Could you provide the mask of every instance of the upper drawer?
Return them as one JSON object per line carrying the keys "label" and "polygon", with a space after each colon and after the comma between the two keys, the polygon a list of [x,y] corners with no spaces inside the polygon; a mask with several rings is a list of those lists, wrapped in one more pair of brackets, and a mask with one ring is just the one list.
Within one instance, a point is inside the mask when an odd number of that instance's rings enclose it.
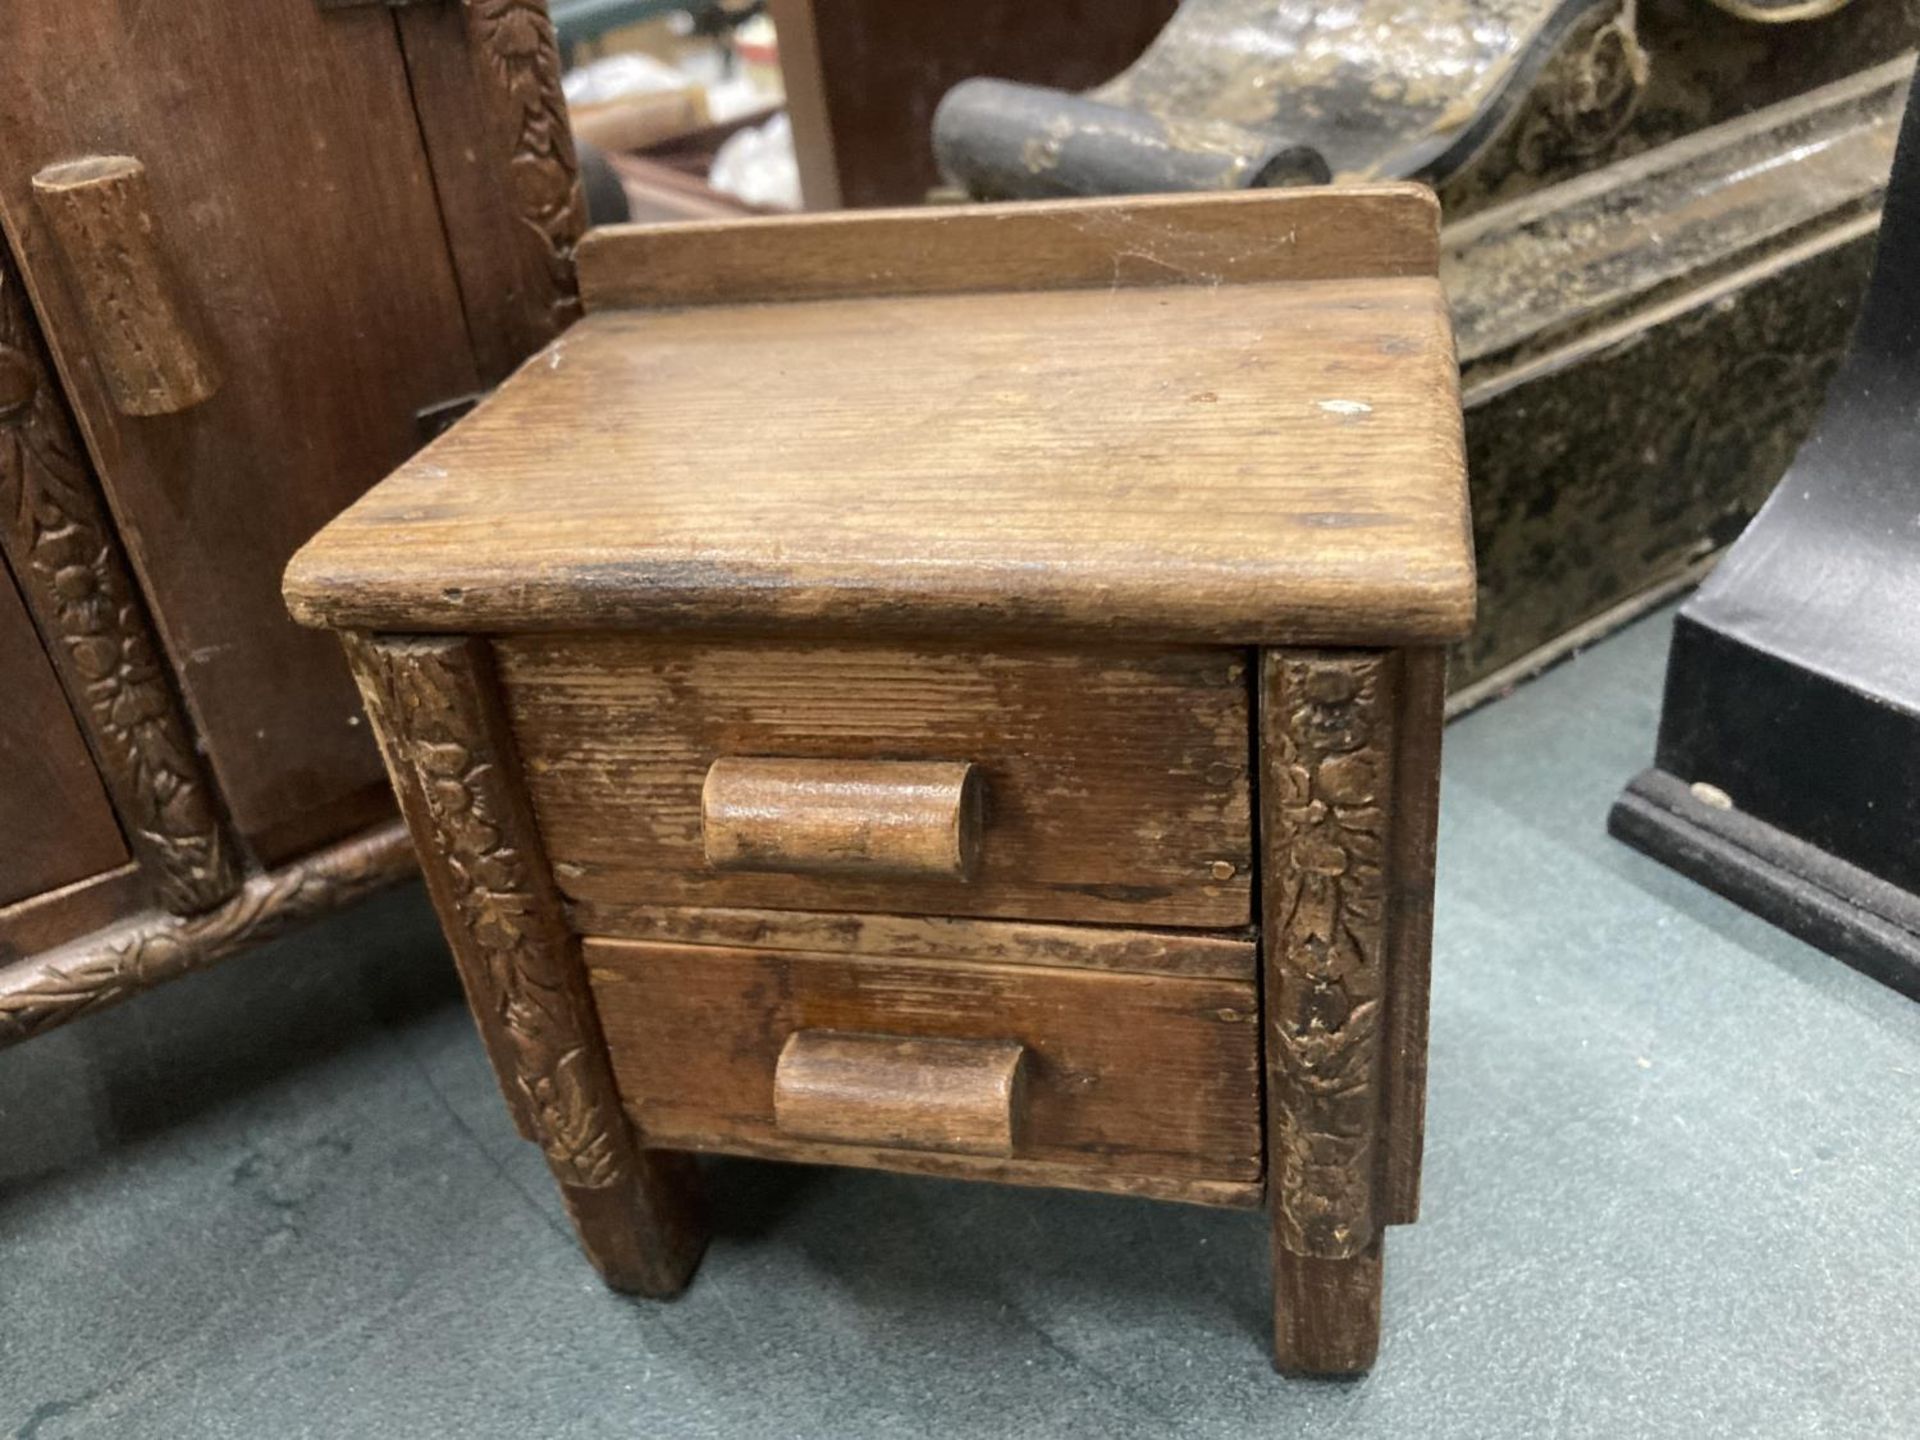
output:
{"label": "upper drawer", "polygon": [[[970,653],[956,650],[682,641],[603,635],[514,637],[498,643],[499,670],[536,810],[561,890],[581,908],[666,904],[894,912],[1206,927],[1237,927],[1250,922],[1249,694],[1242,652],[1219,650]],[[756,843],[783,826],[798,827],[795,846],[774,845],[762,868],[811,851],[790,873],[715,869],[716,837],[703,834],[702,794],[719,759],[843,760],[862,782],[885,770],[860,761],[947,762],[902,770],[912,805],[895,805],[880,785],[873,827],[908,826],[904,850],[922,858],[941,849],[929,827],[968,820],[940,807],[940,778],[971,765],[979,828],[964,879],[937,874],[820,873],[818,837],[802,834],[823,818],[802,784],[755,818]],[[858,785],[827,806],[828,850],[845,839]]]}

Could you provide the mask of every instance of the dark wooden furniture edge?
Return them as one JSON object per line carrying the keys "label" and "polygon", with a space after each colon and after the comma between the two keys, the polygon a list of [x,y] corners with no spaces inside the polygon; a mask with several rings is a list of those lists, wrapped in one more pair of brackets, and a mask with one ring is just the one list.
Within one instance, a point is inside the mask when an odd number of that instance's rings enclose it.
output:
{"label": "dark wooden furniture edge", "polygon": [[342,907],[413,874],[417,866],[404,824],[391,822],[321,850],[281,869],[252,875],[231,899],[211,910],[185,918],[152,911],[0,969],[0,1048],[118,1003],[163,982],[212,965],[296,925]]}
{"label": "dark wooden furniture edge", "polygon": [[1633,779],[1609,812],[1608,831],[1614,837],[1902,994],[1920,1000],[1920,907],[1908,893],[1784,831],[1738,811],[1718,808],[1697,798],[1684,781],[1652,767]]}
{"label": "dark wooden furniture edge", "polygon": [[574,902],[567,907],[576,932],[601,938],[791,952],[881,955],[889,958],[1039,965],[1253,982],[1256,972],[1256,949],[1250,931],[1150,929],[1087,923],[988,919],[893,914]]}
{"label": "dark wooden furniture edge", "polygon": [[891,1148],[876,1148],[803,1140],[768,1140],[737,1136],[713,1136],[689,1147],[692,1151],[789,1162],[878,1169],[947,1178],[1130,1196],[1220,1208],[1257,1209],[1263,1202],[1266,1187],[1259,1181],[1214,1180],[1171,1176],[1111,1174],[1070,1164]]}
{"label": "dark wooden furniture edge", "polygon": [[1917,546],[1912,531],[1912,479],[1920,448],[1910,415],[1920,386],[1920,103],[1909,88],[1885,200],[1877,250],[1859,322],[1813,428],[1764,506],[1674,622],[1653,768],[1632,781],[1609,817],[1613,834],[1907,995],[1920,998],[1920,867],[1912,841],[1920,804],[1920,686],[1914,679]]}

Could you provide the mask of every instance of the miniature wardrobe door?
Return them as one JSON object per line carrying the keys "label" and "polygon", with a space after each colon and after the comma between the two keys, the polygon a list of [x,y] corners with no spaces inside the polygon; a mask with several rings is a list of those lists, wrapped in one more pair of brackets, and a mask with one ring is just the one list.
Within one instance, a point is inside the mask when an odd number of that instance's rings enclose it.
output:
{"label": "miniature wardrobe door", "polygon": [[77,882],[127,863],[128,855],[103,786],[51,664],[7,567],[0,561],[0,674],[5,680],[8,702],[0,708],[0,859],[0,908],[41,892]]}
{"label": "miniature wardrobe door", "polygon": [[332,10],[311,0],[167,0],[131,25],[119,0],[11,0],[0,57],[0,214],[187,704],[199,726],[235,827],[269,865],[380,817],[388,805],[380,766],[334,643],[289,625],[277,597],[279,573],[293,549],[420,443],[418,412],[479,388],[460,299],[395,22],[384,5]]}

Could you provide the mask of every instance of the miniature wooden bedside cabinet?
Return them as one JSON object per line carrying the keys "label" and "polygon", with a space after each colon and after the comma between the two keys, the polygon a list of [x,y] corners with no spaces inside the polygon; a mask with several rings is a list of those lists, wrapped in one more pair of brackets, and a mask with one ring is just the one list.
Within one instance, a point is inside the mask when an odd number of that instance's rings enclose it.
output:
{"label": "miniature wooden bedside cabinet", "polygon": [[1377,187],[855,214],[595,232],[578,254],[587,316],[295,557],[285,588],[298,618],[342,631],[492,1061],[520,1130],[543,1147],[590,1257],[614,1287],[663,1296],[684,1286],[703,1248],[691,1152],[721,1152],[1270,1209],[1278,1364],[1302,1372],[1362,1371],[1377,1350],[1383,1228],[1415,1219],[1421,1138],[1432,872],[1444,647],[1469,627],[1474,591],[1455,369],[1428,192]]}

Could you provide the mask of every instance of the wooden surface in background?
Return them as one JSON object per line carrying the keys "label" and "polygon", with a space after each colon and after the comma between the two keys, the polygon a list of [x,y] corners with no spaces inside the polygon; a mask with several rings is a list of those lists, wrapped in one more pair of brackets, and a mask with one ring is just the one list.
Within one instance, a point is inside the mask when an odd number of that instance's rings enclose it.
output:
{"label": "wooden surface in background", "polygon": [[130,866],[0,911],[0,1025],[0,1048],[124,1001],[152,987],[219,962],[414,874],[414,854],[405,828],[395,821],[303,857],[284,869],[253,874],[233,897],[213,908],[187,917],[139,907],[136,899],[143,877]]}
{"label": "wooden surface in background", "polygon": [[931,145],[932,111],[946,91],[961,80],[981,75],[1082,89],[1104,82],[1140,55],[1177,8],[1177,0],[981,0],[969,5],[903,4],[895,0],[773,0],[771,12],[780,36],[781,62],[809,209],[917,203],[939,180]]}
{"label": "wooden surface in background", "polygon": [[165,913],[151,909],[151,884],[137,862],[131,861],[58,888],[37,892],[0,908],[0,965],[7,965],[109,927],[116,921],[145,911],[148,917],[161,918]]}
{"label": "wooden surface in background", "polygon": [[[290,566],[286,593],[303,621],[380,629],[517,630],[609,627],[1088,637],[1122,635],[1135,642],[1362,644],[1453,639],[1470,624],[1473,588],[1455,372],[1444,295],[1430,276],[1281,282],[1272,276],[1429,269],[1436,243],[1431,199],[1405,189],[1182,200],[1177,206],[1029,206],[1005,223],[1058,239],[1010,282],[1078,288],[594,312],[448,434],[327,528]],[[695,235],[724,235],[745,270],[772,279],[775,256],[850,238],[832,273],[795,270],[788,292],[814,296],[884,253],[904,276],[922,251],[942,257],[925,276],[936,287],[967,272],[949,221],[883,217],[690,228],[666,244],[671,252]],[[737,382],[750,356],[755,422],[742,423]],[[664,266],[649,293],[694,299]],[[1152,247],[1157,226],[1181,241],[1161,257]],[[1211,233],[1215,268],[1186,241]],[[1355,236],[1343,260],[1328,237]],[[725,270],[718,240],[704,253]]]}
{"label": "wooden surface in background", "polygon": [[[1249,711],[1245,659],[1232,651],[1054,653],[688,642],[610,635],[507,638],[496,647],[508,710],[560,889],[574,903],[738,906],[1081,920],[1140,925],[1238,926],[1248,922],[1250,887]],[[986,810],[974,879],[739,873],[713,870],[703,849],[701,794],[710,764],[720,755],[829,760],[967,761],[979,769]]]}
{"label": "wooden surface in background", "polygon": [[214,785],[163,658],[134,576],[10,255],[0,246],[0,454],[0,546],[81,730],[123,836],[153,898],[178,915],[204,911],[228,899],[242,883],[242,865],[220,813]]}
{"label": "wooden surface in background", "polygon": [[498,384],[529,354],[558,334],[579,313],[571,251],[586,223],[584,198],[575,182],[575,157],[559,94],[558,54],[547,26],[534,20],[535,5],[411,4],[394,13],[468,325],[480,387]]}
{"label": "wooden surface in background", "polygon": [[[0,211],[236,826],[269,863],[376,818],[390,803],[336,645],[288,626],[277,597],[279,568],[296,546],[418,443],[414,411],[477,388],[472,353],[392,16],[384,7],[330,11],[286,0],[235,6],[212,0],[175,0],[131,25],[118,0],[16,0],[0,52]],[[127,416],[113,401],[85,317],[87,306],[31,193],[31,176],[46,166],[99,152],[138,155],[146,169],[157,257],[170,271],[179,303],[204,323],[203,343],[226,379],[217,393],[177,415]]]}
{"label": "wooden surface in background", "polygon": [[0,708],[0,837],[0,907],[108,871],[127,862],[127,849],[84,739],[9,571],[0,565],[0,675],[5,679],[6,701]]}
{"label": "wooden surface in background", "polygon": [[1019,1043],[1028,1050],[1025,1139],[1015,1158],[1108,1173],[1252,1181],[1261,1175],[1257,992],[1244,983],[1029,966],[997,966],[588,940],[585,957],[623,1100],[648,1145],[727,1151],[736,1141],[781,1140],[774,1113],[776,1064],[790,1034],[803,1028]]}

